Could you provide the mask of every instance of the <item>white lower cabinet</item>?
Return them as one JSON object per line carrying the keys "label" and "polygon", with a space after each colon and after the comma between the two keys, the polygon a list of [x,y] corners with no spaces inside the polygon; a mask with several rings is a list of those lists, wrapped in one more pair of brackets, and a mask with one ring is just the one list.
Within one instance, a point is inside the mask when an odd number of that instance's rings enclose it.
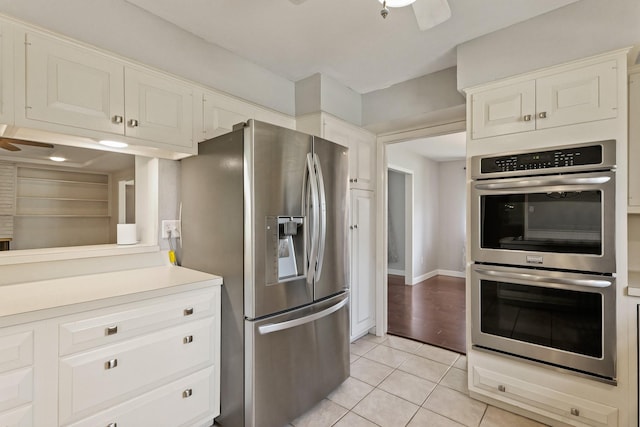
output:
{"label": "white lower cabinet", "polygon": [[573,426],[614,427],[618,426],[618,409],[589,400],[554,390],[550,388],[517,379],[503,374],[479,367],[473,367],[473,390],[484,395],[545,416]]}
{"label": "white lower cabinet", "polygon": [[149,392],[126,401],[126,402],[72,424],[68,427],[82,427],[105,426],[129,427],[144,426],[164,427],[189,426],[208,420],[207,415],[215,411],[214,404],[216,396],[212,394],[216,378],[214,369],[209,367]]}
{"label": "white lower cabinet", "polygon": [[375,198],[373,192],[362,190],[351,190],[351,222],[350,227],[351,239],[351,339],[353,340],[365,334],[375,326],[375,271],[376,267],[375,246]]}
{"label": "white lower cabinet", "polygon": [[82,304],[64,307],[65,314],[7,328],[0,328],[0,427],[116,426],[121,427],[210,425],[219,414],[220,344],[220,286],[185,291],[129,303],[110,304],[107,298],[102,308],[87,308]]}

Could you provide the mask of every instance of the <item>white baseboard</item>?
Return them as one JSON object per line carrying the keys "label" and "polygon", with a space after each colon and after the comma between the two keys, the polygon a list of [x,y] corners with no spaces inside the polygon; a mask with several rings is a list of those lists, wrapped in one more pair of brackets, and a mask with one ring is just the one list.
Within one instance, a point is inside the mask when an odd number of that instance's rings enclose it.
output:
{"label": "white baseboard", "polygon": [[392,269],[388,269],[388,274],[404,276],[405,275],[405,271],[403,270]]}
{"label": "white baseboard", "polygon": [[448,276],[452,277],[465,278],[466,276],[465,272],[463,271],[442,270],[437,270],[439,276],[440,275]]}
{"label": "white baseboard", "polygon": [[461,272],[449,270],[444,270],[438,269],[413,278],[410,285],[414,285],[423,281],[429,279],[438,275],[448,276],[461,278],[465,278],[466,276],[465,272]]}

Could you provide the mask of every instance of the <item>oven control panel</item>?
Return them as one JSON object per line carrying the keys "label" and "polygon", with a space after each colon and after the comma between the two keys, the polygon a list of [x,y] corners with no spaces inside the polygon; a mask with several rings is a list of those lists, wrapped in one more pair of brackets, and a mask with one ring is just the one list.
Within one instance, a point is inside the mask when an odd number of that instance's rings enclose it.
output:
{"label": "oven control panel", "polygon": [[580,147],[562,148],[545,151],[515,154],[503,156],[481,158],[481,173],[509,172],[518,171],[543,169],[562,168],[575,166],[598,165],[602,163],[603,159],[602,145],[593,145]]}

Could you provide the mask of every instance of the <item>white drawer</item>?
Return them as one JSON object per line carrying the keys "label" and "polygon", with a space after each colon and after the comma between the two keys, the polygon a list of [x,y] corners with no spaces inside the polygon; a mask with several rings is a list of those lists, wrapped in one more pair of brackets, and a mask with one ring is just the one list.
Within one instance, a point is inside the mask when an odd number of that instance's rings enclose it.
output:
{"label": "white drawer", "polygon": [[143,333],[150,332],[157,329],[214,315],[216,311],[219,289],[209,289],[205,291],[195,291],[183,296],[173,296],[156,299],[142,303],[135,303],[91,313],[91,318],[84,314],[74,321],[60,324],[60,355],[65,355],[95,347],[120,341]]}
{"label": "white drawer", "polygon": [[210,367],[202,370],[126,402],[72,424],[67,427],[94,427],[99,426],[136,427],[145,426],[164,427],[191,426],[195,423],[207,420],[212,421],[220,412],[214,404],[215,382],[216,377],[214,368]]}
{"label": "white drawer", "polygon": [[1,374],[0,375],[0,412],[15,408],[25,404],[31,403],[33,399],[33,369],[30,367]]}
{"label": "white drawer", "polygon": [[0,412],[0,426],[5,427],[33,427],[32,405],[26,405],[26,406],[4,412]]}
{"label": "white drawer", "polygon": [[33,362],[33,331],[28,331],[2,336],[0,336],[0,373],[23,367],[30,366]]}
{"label": "white drawer", "polygon": [[213,317],[166,329],[109,346],[61,358],[59,370],[59,420],[61,424],[65,423],[121,402],[157,386],[166,379],[185,370],[212,365],[214,360],[212,341],[216,323]]}
{"label": "white drawer", "polygon": [[[491,397],[563,422],[573,426],[581,426],[614,427],[618,426],[618,409],[587,400],[538,385],[526,382],[482,368],[474,367],[473,372],[473,385],[476,391]],[[482,390],[490,392],[484,394]]]}

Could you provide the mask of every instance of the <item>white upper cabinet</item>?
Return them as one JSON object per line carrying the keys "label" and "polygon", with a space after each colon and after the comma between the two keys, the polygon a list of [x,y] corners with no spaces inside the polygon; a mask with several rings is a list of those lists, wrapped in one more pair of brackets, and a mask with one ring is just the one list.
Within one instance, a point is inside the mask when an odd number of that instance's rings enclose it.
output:
{"label": "white upper cabinet", "polygon": [[193,119],[194,99],[193,88],[170,78],[125,67],[125,134],[128,136],[186,147],[194,147],[193,132]]}
{"label": "white upper cabinet", "polygon": [[124,66],[108,57],[74,45],[28,32],[26,40],[26,118],[28,119],[120,134],[124,134]]}
{"label": "white upper cabinet", "polygon": [[323,120],[323,131],[321,136],[327,140],[349,147],[349,164],[350,188],[354,189],[375,190],[375,181],[376,139],[375,135],[355,126],[334,118],[330,116],[326,116]]}
{"label": "white upper cabinet", "polygon": [[13,124],[14,120],[13,76],[13,53],[12,32],[8,23],[0,20],[0,124]]}
{"label": "white upper cabinet", "polygon": [[26,96],[25,115],[26,119],[110,133],[183,147],[193,147],[193,89],[189,86],[171,78],[125,66],[123,63],[103,54],[63,41],[33,33],[26,33]]}
{"label": "white upper cabinet", "polygon": [[211,91],[205,91],[202,96],[202,114],[203,120],[201,130],[196,138],[199,142],[230,132],[236,124],[244,122],[250,119],[254,119],[289,128],[295,129],[295,119],[289,116],[266,109],[234,97],[217,92]]}
{"label": "white upper cabinet", "polygon": [[497,84],[489,89],[471,94],[472,139],[476,139],[589,122],[617,117],[617,63],[614,59],[587,66],[581,66],[563,72],[541,76],[535,79]]}
{"label": "white upper cabinet", "polygon": [[235,124],[246,121],[253,116],[248,104],[225,95],[212,92],[205,92],[203,95],[203,137],[198,139],[202,141],[230,132]]}
{"label": "white upper cabinet", "polygon": [[629,76],[629,101],[628,156],[628,169],[629,173],[628,188],[628,198],[629,212],[634,213],[640,213],[640,67],[635,67]]}

